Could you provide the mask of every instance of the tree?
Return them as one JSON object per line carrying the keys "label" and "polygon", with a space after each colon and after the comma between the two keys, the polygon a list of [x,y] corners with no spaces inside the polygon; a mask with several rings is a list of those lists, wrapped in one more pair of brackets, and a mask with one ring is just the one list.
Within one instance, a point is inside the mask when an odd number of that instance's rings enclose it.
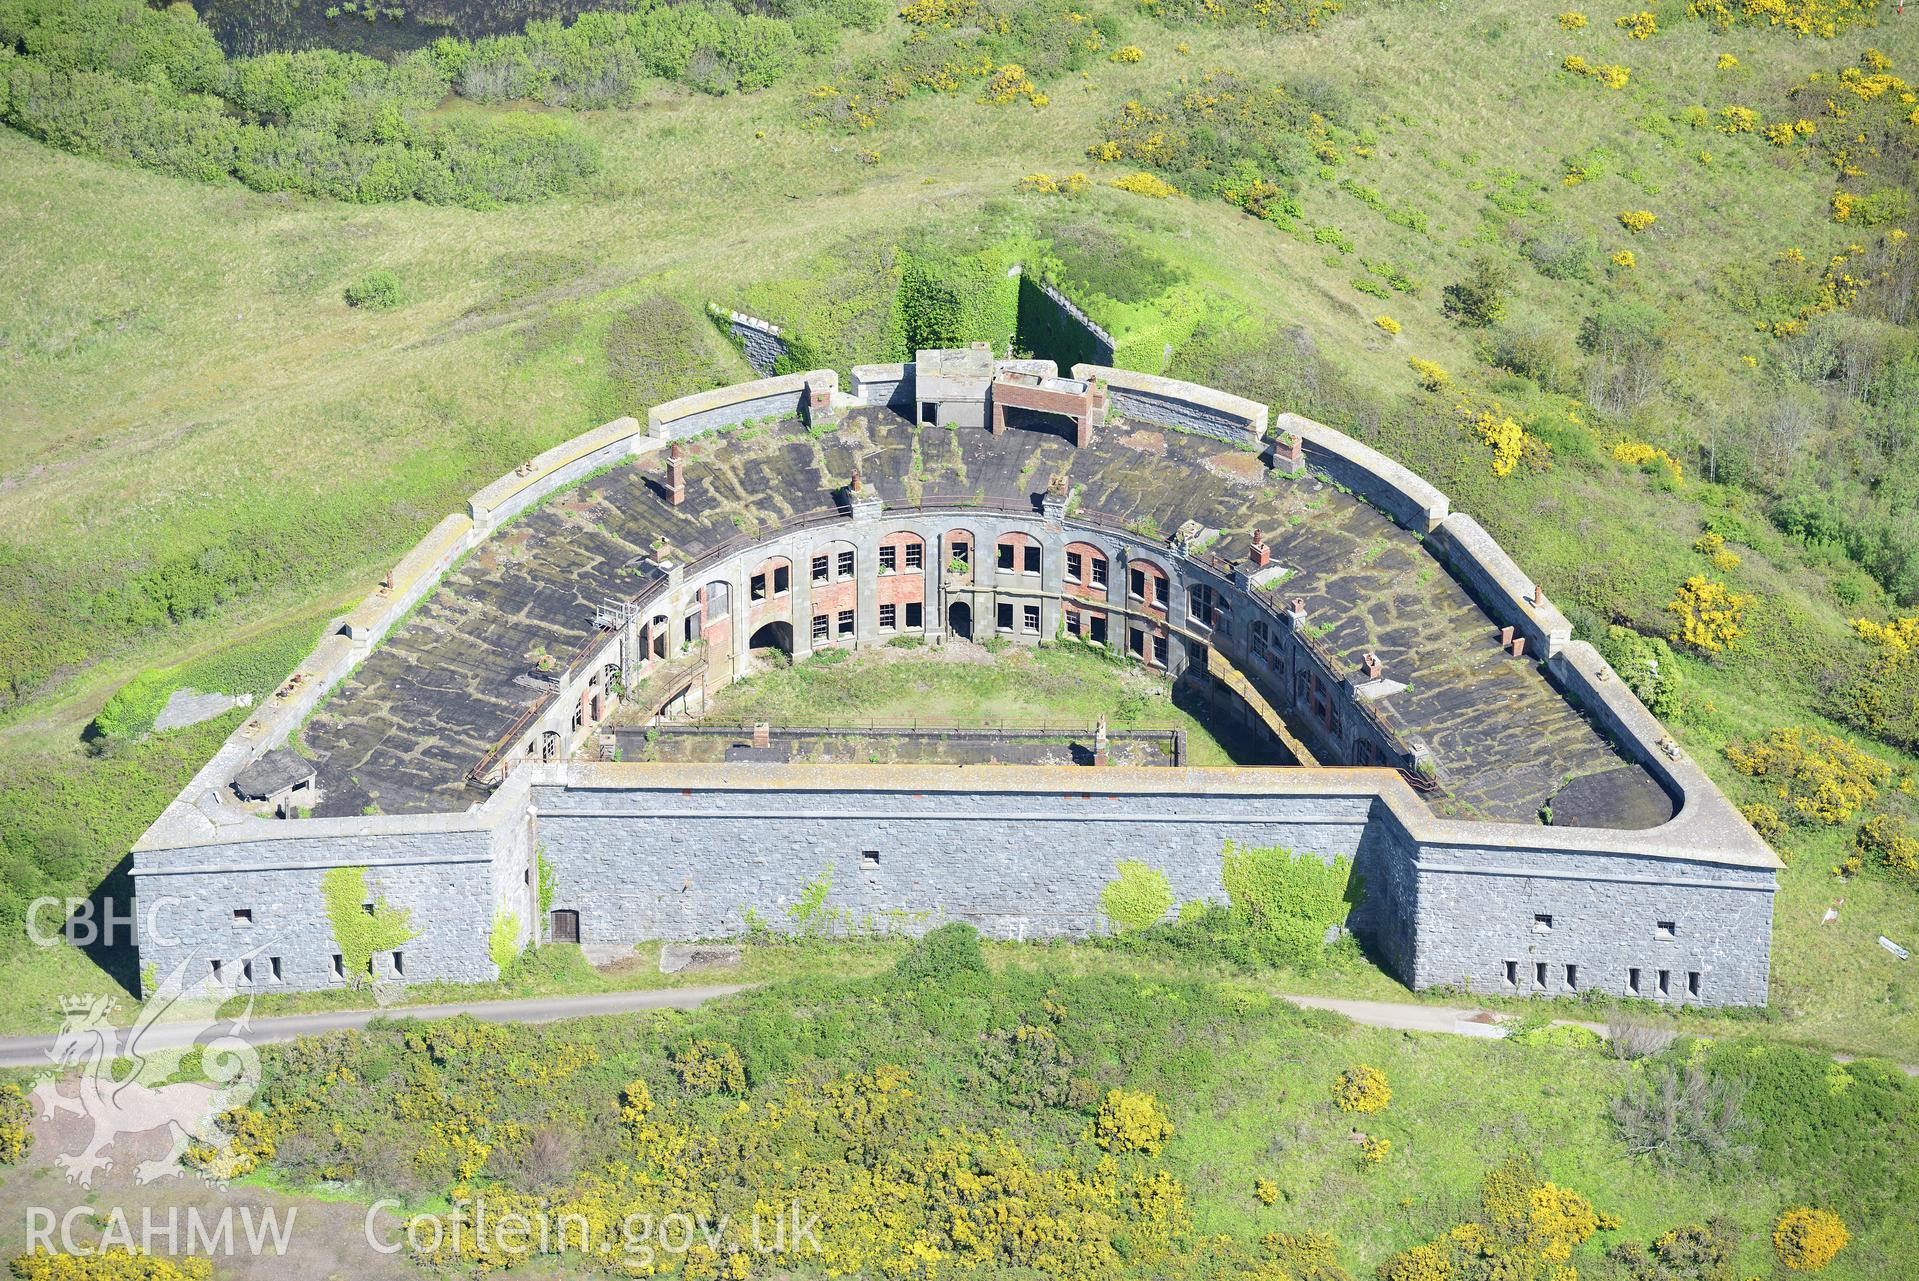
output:
{"label": "tree", "polygon": [[1510,285],[1510,271],[1504,262],[1489,253],[1481,252],[1471,260],[1466,275],[1459,281],[1447,286],[1443,292],[1442,311],[1466,325],[1478,328],[1490,327],[1499,320],[1504,311],[1505,295]]}
{"label": "tree", "polygon": [[1665,344],[1665,319],[1658,310],[1646,304],[1629,302],[1604,305],[1582,323],[1578,345],[1591,356],[1587,374],[1587,398],[1596,409],[1613,414],[1630,414],[1660,389]]}

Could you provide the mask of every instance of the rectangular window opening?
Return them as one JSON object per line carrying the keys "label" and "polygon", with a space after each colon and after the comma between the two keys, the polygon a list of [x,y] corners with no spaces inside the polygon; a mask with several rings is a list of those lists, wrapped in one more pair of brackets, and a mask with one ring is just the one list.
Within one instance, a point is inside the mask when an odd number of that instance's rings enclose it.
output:
{"label": "rectangular window opening", "polygon": [[828,639],[830,626],[828,616],[824,614],[816,614],[811,621],[811,638],[816,641]]}
{"label": "rectangular window opening", "polygon": [[1093,586],[1105,588],[1108,581],[1108,564],[1104,559],[1096,558],[1090,562],[1090,581]]}
{"label": "rectangular window opening", "polygon": [[278,956],[271,956],[269,960],[270,980],[277,983],[283,981],[282,958]]}
{"label": "rectangular window opening", "polygon": [[1534,974],[1535,986],[1542,991],[1547,987],[1547,962],[1536,962],[1534,968]]}
{"label": "rectangular window opening", "polygon": [[344,979],[344,959],[342,954],[336,953],[332,955],[332,974],[335,979]]}
{"label": "rectangular window opening", "polygon": [[881,604],[879,608],[879,625],[882,630],[895,630],[897,621],[897,607],[892,604]]}
{"label": "rectangular window opening", "polygon": [[1029,575],[1038,575],[1041,571],[1041,550],[1037,545],[1029,544],[1023,550],[1023,572]]}
{"label": "rectangular window opening", "polygon": [[1082,581],[1083,563],[1083,558],[1081,554],[1076,552],[1067,552],[1065,558],[1065,568],[1064,573],[1067,581],[1077,583]]}
{"label": "rectangular window opening", "polygon": [[880,862],[880,854],[878,850],[861,850],[861,863],[863,868],[873,869],[878,867]]}
{"label": "rectangular window opening", "polygon": [[879,567],[884,572],[889,572],[897,569],[897,547],[889,544],[879,548]]}
{"label": "rectangular window opening", "polygon": [[1002,602],[997,605],[996,614],[996,625],[998,630],[1008,632],[1013,631],[1014,613],[1014,606],[1009,602]]}
{"label": "rectangular window opening", "polygon": [[920,569],[924,567],[923,548],[922,544],[916,542],[905,545],[905,566],[909,569]]}
{"label": "rectangular window opening", "polygon": [[1660,939],[1671,939],[1676,937],[1676,921],[1658,921],[1656,925],[1656,937]]}
{"label": "rectangular window opening", "polygon": [[905,626],[910,629],[923,628],[923,605],[918,602],[908,602],[905,607]]}
{"label": "rectangular window opening", "polygon": [[855,553],[851,551],[843,551],[837,554],[837,574],[841,579],[852,577],[855,571]]}
{"label": "rectangular window opening", "polygon": [[1691,970],[1687,975],[1687,992],[1689,997],[1698,998],[1701,993],[1701,972]]}
{"label": "rectangular window opening", "polygon": [[1003,543],[997,544],[997,568],[1011,571],[1015,566],[1015,549],[1012,543]]}
{"label": "rectangular window opening", "polygon": [[841,610],[837,616],[837,634],[842,637],[853,635],[855,628],[855,616],[853,610]]}
{"label": "rectangular window opening", "polygon": [[253,913],[251,908],[234,908],[232,913],[233,924],[253,924]]}
{"label": "rectangular window opening", "polygon": [[1534,918],[1533,931],[1537,933],[1549,932],[1553,927],[1553,918],[1551,914],[1535,914]]}
{"label": "rectangular window opening", "polygon": [[392,967],[395,977],[405,977],[403,951],[395,950],[392,954]]}
{"label": "rectangular window opening", "polygon": [[1670,996],[1670,971],[1662,969],[1657,971],[1657,983],[1658,991],[1661,996]]}
{"label": "rectangular window opening", "polygon": [[1578,965],[1569,963],[1564,966],[1565,974],[1565,982],[1568,990],[1574,991],[1578,990]]}
{"label": "rectangular window opening", "polygon": [[830,558],[824,555],[812,557],[811,568],[812,582],[821,583],[828,581],[830,577]]}
{"label": "rectangular window opening", "polygon": [[1642,985],[1642,973],[1639,968],[1633,967],[1628,970],[1628,989],[1630,993],[1636,996],[1641,993]]}
{"label": "rectangular window opening", "polygon": [[1040,629],[1041,608],[1037,605],[1024,605],[1023,610],[1023,629],[1029,633],[1037,633]]}
{"label": "rectangular window opening", "polygon": [[1505,984],[1511,988],[1517,988],[1519,979],[1518,972],[1520,963],[1516,960],[1507,960],[1504,965],[1505,971]]}

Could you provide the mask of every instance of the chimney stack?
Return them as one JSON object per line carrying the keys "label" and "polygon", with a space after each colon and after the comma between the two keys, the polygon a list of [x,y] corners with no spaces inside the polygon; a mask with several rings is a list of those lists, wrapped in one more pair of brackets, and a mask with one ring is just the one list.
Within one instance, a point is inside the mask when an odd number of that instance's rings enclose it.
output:
{"label": "chimney stack", "polygon": [[1543,586],[1535,583],[1531,600],[1532,605],[1536,608],[1544,607],[1545,601]]}
{"label": "chimney stack", "polygon": [[862,475],[860,467],[856,463],[852,472],[850,489],[852,494],[857,495],[862,492]]}
{"label": "chimney stack", "polygon": [[676,507],[683,505],[685,498],[685,484],[681,445],[677,441],[669,447],[667,485],[671,504]]}
{"label": "chimney stack", "polygon": [[1383,666],[1381,661],[1375,653],[1368,652],[1363,656],[1362,669],[1366,680],[1371,681],[1380,679],[1383,672]]}
{"label": "chimney stack", "polygon": [[1265,569],[1271,562],[1270,550],[1263,538],[1263,530],[1257,528],[1253,531],[1251,543],[1251,558],[1256,568]]}
{"label": "chimney stack", "polygon": [[756,749],[765,750],[770,747],[770,722],[757,722],[753,728],[752,746]]}

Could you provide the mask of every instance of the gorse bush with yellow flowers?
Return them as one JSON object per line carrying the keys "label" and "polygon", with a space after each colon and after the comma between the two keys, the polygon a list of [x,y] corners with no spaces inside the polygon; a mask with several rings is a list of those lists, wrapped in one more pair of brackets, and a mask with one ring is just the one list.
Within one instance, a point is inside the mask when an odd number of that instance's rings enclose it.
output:
{"label": "gorse bush with yellow flowers", "polygon": [[1575,1249],[1601,1230],[1616,1230],[1619,1221],[1598,1212],[1585,1196],[1547,1180],[1530,1156],[1513,1156],[1489,1172],[1482,1181],[1478,1214],[1429,1242],[1394,1255],[1378,1268],[1378,1281],[1500,1281],[1504,1278],[1537,1278],[1541,1281],[1572,1281],[1577,1273],[1567,1265]]}
{"label": "gorse bush with yellow flowers", "polygon": [[1800,37],[1811,36],[1832,39],[1849,26],[1876,21],[1881,0],[1690,0],[1686,10],[1690,17],[1708,21],[1721,28],[1740,26],[1776,27]]}
{"label": "gorse bush with yellow flowers", "polygon": [[0,1165],[15,1164],[23,1160],[31,1149],[33,1138],[31,1130],[34,1108],[19,1084],[12,1081],[0,1082]]}
{"label": "gorse bush with yellow flowers", "polygon": [[38,1250],[16,1257],[11,1264],[11,1275],[19,1281],[212,1281],[212,1261],[206,1258],[174,1258],[118,1246],[110,1246],[82,1254]]}
{"label": "gorse bush with yellow flowers", "polygon": [[1879,797],[1880,790],[1893,779],[1892,766],[1839,737],[1797,726],[1777,728],[1759,739],[1727,744],[1723,753],[1739,773],[1763,782],[1779,803],[1780,812],[1791,821],[1834,825],[1849,821]]}
{"label": "gorse bush with yellow flowers", "polygon": [[1703,654],[1717,654],[1736,648],[1745,631],[1745,615],[1755,599],[1751,595],[1735,591],[1722,582],[1695,575],[1685,580],[1666,609],[1677,618],[1679,642]]}
{"label": "gorse bush with yellow flowers", "polygon": [[1821,1270],[1831,1263],[1850,1241],[1850,1234],[1840,1217],[1828,1210],[1798,1206],[1783,1213],[1772,1230],[1772,1244],[1780,1263],[1793,1272],[1810,1272]]}
{"label": "gorse bush with yellow flowers", "polygon": [[1152,101],[1127,100],[1102,128],[1102,137],[1086,150],[1095,161],[1139,166],[1185,194],[1216,197],[1289,230],[1300,216],[1297,194],[1302,177],[1329,171],[1359,144],[1357,135],[1341,123],[1342,103],[1316,90],[1309,94],[1227,73],[1208,73],[1189,87]]}
{"label": "gorse bush with yellow flowers", "polygon": [[1374,1114],[1384,1111],[1391,1101],[1392,1093],[1385,1072],[1371,1065],[1359,1064],[1343,1070],[1334,1080],[1332,1086],[1332,1099],[1340,1111],[1363,1114]]}
{"label": "gorse bush with yellow flowers", "polygon": [[[1172,1102],[1192,1095],[1209,1060],[1190,1047],[1224,1051],[1302,1032],[1318,1017],[1252,991],[1228,1001],[1204,983],[986,968],[970,927],[947,925],[913,946],[890,972],[863,979],[794,982],[671,1018],[507,1027],[469,1019],[392,1023],[265,1048],[262,1087],[249,1112],[222,1119],[234,1147],[253,1145],[279,1177],[352,1181],[383,1194],[450,1200],[452,1210],[419,1227],[425,1265],[490,1271],[568,1254],[589,1271],[621,1272],[619,1225],[631,1216],[695,1214],[714,1227],[698,1252],[658,1257],[655,1272],[692,1277],[769,1277],[785,1270],[908,1278],[1008,1272],[1093,1280],[1160,1275],[1267,1276],[1276,1257],[1336,1258],[1328,1237],[1256,1243],[1195,1235],[1184,1187],[1162,1160],[1178,1132]],[[756,1253],[751,1236],[755,1207],[784,1210],[798,1200],[818,1221],[819,1254]],[[516,1213],[586,1225],[586,1242],[471,1233],[473,1211],[483,1202],[488,1220]]]}

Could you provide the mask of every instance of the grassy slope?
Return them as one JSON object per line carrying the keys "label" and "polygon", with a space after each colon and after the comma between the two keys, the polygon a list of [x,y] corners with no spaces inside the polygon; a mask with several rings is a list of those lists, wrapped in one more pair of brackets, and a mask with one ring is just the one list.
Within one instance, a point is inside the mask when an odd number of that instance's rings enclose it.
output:
{"label": "grassy slope", "polygon": [[[0,252],[7,373],[0,395],[9,470],[0,481],[0,523],[45,568],[48,593],[71,591],[169,551],[204,547],[232,533],[314,526],[314,559],[281,587],[67,673],[0,731],[13,767],[36,775],[83,772],[77,732],[111,688],[137,670],[268,620],[349,599],[465,493],[534,451],[585,428],[607,384],[600,338],[614,310],[660,287],[690,299],[801,270],[823,241],[918,221],[975,222],[989,200],[1042,217],[1089,217],[1127,229],[1272,327],[1297,323],[1355,380],[1397,391],[1410,354],[1472,368],[1472,339],[1438,318],[1438,289],[1478,241],[1501,233],[1487,196],[1509,169],[1552,215],[1639,255],[1641,285],[1662,300],[1697,299],[1683,380],[1703,397],[1740,373],[1748,330],[1707,298],[1717,271],[1796,243],[1812,253],[1839,241],[1823,215],[1827,176],[1744,138],[1664,137],[1636,123],[1652,108],[1740,101],[1879,42],[1905,67],[1916,41],[1891,27],[1824,43],[1686,24],[1649,42],[1630,42],[1596,13],[1592,30],[1566,35],[1536,5],[1497,0],[1462,10],[1384,4],[1284,41],[1208,31],[1172,35],[1134,24],[1148,59],[1057,86],[1045,111],[936,98],[911,101],[868,141],[881,160],[863,166],[845,140],[799,130],[785,90],[723,101],[666,94],[644,109],[590,117],[608,152],[607,175],[587,198],[490,214],[412,206],[350,208],[199,187],[79,160],[0,133],[0,216],[14,232]],[[1346,172],[1432,217],[1430,237],[1411,236],[1346,194],[1308,180],[1306,217],[1342,229],[1355,253],[1299,242],[1213,202],[1140,200],[1103,189],[1072,204],[1013,196],[1019,175],[1094,167],[1082,153],[1117,100],[1160,92],[1216,64],[1328,79],[1382,100],[1377,154]],[[1647,622],[1689,567],[1696,505],[1601,463],[1493,485],[1476,449],[1437,441],[1418,462],[1492,525],[1556,595],[1572,595],[1599,565]],[[1831,841],[1816,842],[1786,876],[1778,917],[1777,969],[1804,1011],[1796,1033],[1911,1056],[1919,1041],[1919,980],[1875,948],[1877,933],[1919,938],[1919,909],[1910,893],[1867,881],[1850,886],[1840,927],[1813,926],[1830,896]],[[1801,716],[1804,689],[1751,664],[1695,673],[1722,713],[1679,732],[1711,769],[1724,737]],[[1748,554],[1750,582],[1790,595],[1807,625],[1835,632],[1841,617],[1816,564],[1783,545]],[[1616,287],[1521,276],[1513,307],[1565,329]],[[400,272],[410,302],[389,314],[349,311],[340,287],[377,265]],[[1365,257],[1391,258],[1427,282],[1421,295],[1382,303],[1350,288]],[[1562,157],[1598,141],[1622,153],[1627,171],[1569,190],[1558,185]],[[554,284],[525,298],[500,302],[502,266],[531,252],[557,256]],[[1555,69],[1569,51],[1633,67],[1631,86],[1618,94]],[[1654,232],[1628,240],[1614,213],[1644,206],[1661,214]],[[1712,71],[1719,50],[1735,52],[1749,72]],[[1370,323],[1383,310],[1405,326],[1391,339]]]}

